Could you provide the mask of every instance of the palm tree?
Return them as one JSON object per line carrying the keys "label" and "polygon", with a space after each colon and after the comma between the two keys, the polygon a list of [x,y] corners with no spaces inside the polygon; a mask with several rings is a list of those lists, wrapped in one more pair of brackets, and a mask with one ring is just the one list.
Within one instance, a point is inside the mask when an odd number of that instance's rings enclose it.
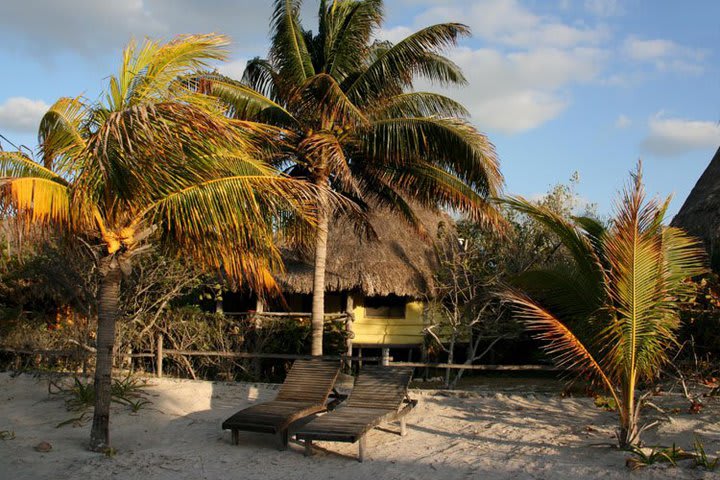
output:
{"label": "palm tree", "polygon": [[517,314],[562,367],[588,374],[607,389],[617,405],[620,419],[618,438],[621,448],[638,445],[643,428],[639,426],[640,411],[644,402],[637,392],[642,382],[656,379],[661,366],[669,362],[669,353],[677,346],[676,333],[679,324],[678,299],[692,292],[692,284],[686,280],[705,272],[705,255],[699,243],[679,229],[661,225],[670,199],[663,203],[645,198],[640,166],[631,185],[625,189],[617,206],[617,214],[609,228],[590,218],[565,219],[545,208],[518,197],[506,199],[508,204],[539,222],[557,235],[572,259],[572,263],[549,270],[533,270],[516,278],[516,287],[503,295],[517,308]]}
{"label": "palm tree", "polygon": [[[431,208],[446,207],[462,212],[492,228],[501,221],[495,209],[485,199],[498,194],[503,181],[494,149],[487,138],[466,121],[468,112],[462,105],[443,95],[412,90],[413,82],[418,77],[443,85],[462,85],[466,82],[458,66],[442,55],[443,49],[455,44],[459,37],[469,34],[468,27],[456,23],[440,24],[424,28],[395,44],[373,40],[383,20],[383,2],[379,0],[321,0],[319,7],[319,26],[316,34],[303,28],[299,18],[301,0],[275,0],[271,24],[272,43],[268,59],[256,58],[248,62],[242,80],[236,81],[217,74],[204,75],[198,88],[223,100],[234,118],[262,122],[282,129],[281,137],[287,147],[275,153],[273,163],[294,177],[304,177],[317,186],[328,186],[365,209],[377,205],[391,209],[423,234],[422,228],[413,210],[413,204]],[[326,250],[328,224],[335,212],[326,205],[326,189],[316,200],[319,215],[314,244],[315,262],[312,315],[312,355],[322,355]]]}
{"label": "palm tree", "polygon": [[79,98],[63,98],[57,101],[42,118],[39,135],[42,162],[38,163],[20,152],[0,152],[0,201],[10,206],[19,219],[78,238],[97,248],[100,283],[97,299],[97,356],[94,381],[96,396],[90,448],[99,452],[109,448],[109,415],[112,362],[121,277],[131,271],[134,259],[151,248],[189,257],[209,268],[223,271],[234,280],[241,280],[262,291],[274,287],[269,270],[281,265],[272,236],[290,214],[312,221],[306,200],[317,195],[304,184],[279,173],[262,160],[265,150],[258,147],[269,127],[228,119],[215,100],[190,90],[186,78],[211,61],[224,59],[227,38],[217,35],[182,36],[166,44],[148,41],[138,46],[132,41],[124,51],[119,73],[110,77],[108,89],[100,102],[90,104]]}

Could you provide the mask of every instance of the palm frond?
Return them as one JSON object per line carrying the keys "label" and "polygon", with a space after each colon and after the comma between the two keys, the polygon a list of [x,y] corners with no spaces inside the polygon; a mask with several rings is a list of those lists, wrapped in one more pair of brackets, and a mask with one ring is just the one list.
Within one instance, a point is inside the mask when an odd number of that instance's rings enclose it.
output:
{"label": "palm frond", "polygon": [[601,276],[598,254],[594,249],[592,244],[575,225],[563,218],[558,214],[543,206],[534,203],[520,196],[510,196],[500,200],[505,204],[518,211],[527,215],[558,236],[562,243],[569,251],[583,276],[596,279],[597,283],[600,284]]}
{"label": "palm frond", "polygon": [[381,103],[377,109],[372,109],[372,115],[374,119],[400,118],[415,117],[468,117],[470,112],[460,103],[448,97],[436,93],[428,92],[408,92],[388,98],[385,102]]}
{"label": "palm frond", "polygon": [[32,177],[41,178],[54,181],[64,185],[68,184],[64,179],[51,170],[35,162],[26,155],[20,152],[8,151],[0,151],[0,182],[7,177]]}
{"label": "palm frond", "polygon": [[85,136],[85,123],[87,119],[88,107],[80,98],[73,98],[63,97],[56,101],[42,117],[39,127],[38,140],[45,166],[67,175],[73,175],[73,170],[77,170],[78,165],[73,165],[73,161],[80,157],[86,145]]}
{"label": "palm frond", "polygon": [[242,83],[217,74],[206,74],[198,78],[200,91],[216,97],[223,101],[229,108],[227,114],[234,118],[248,120],[267,121],[274,124],[294,125],[298,122],[286,109],[252,88]]}
{"label": "palm frond", "polygon": [[0,195],[15,208],[20,217],[32,223],[41,224],[54,224],[62,226],[68,226],[70,221],[70,204],[67,186],[55,180],[44,177],[37,177],[26,176],[14,178],[0,178]]}
{"label": "palm frond", "polygon": [[271,28],[272,44],[269,56],[272,63],[277,66],[278,73],[287,81],[295,85],[300,85],[316,73],[314,69],[299,19],[301,0],[275,0],[273,12],[271,19]]}
{"label": "palm frond", "polygon": [[329,8],[321,4],[320,13],[320,26],[319,37],[324,40],[323,49],[323,70],[341,83],[351,73],[357,71],[362,68],[369,42],[373,31],[380,26],[383,16],[383,2],[379,0],[365,0],[363,1],[349,1],[333,2]]}
{"label": "palm frond", "polygon": [[598,358],[594,356],[591,350],[560,319],[525,295],[515,290],[507,290],[502,293],[502,298],[514,306],[518,318],[525,323],[529,331],[533,332],[535,338],[544,343],[543,349],[552,357],[560,368],[572,370],[600,379],[619,405],[621,403],[617,395],[614,382],[607,376]]}
{"label": "palm frond", "polygon": [[365,68],[359,75],[352,79],[346,90],[350,98],[358,102],[367,101],[378,97],[385,91],[394,94],[392,85],[410,86],[414,76],[419,74],[432,81],[436,81],[442,84],[453,83],[462,83],[466,82],[455,65],[438,55],[438,51],[456,44],[458,37],[469,34],[469,29],[464,24],[448,23],[427,27],[409,36],[392,46],[383,46],[381,51],[370,65]]}
{"label": "palm frond", "polygon": [[281,176],[255,175],[242,175],[208,180],[168,194],[145,210],[143,216],[151,219],[164,233],[161,237],[169,248],[176,248],[196,258],[209,267],[224,270],[230,277],[239,282],[246,281],[254,287],[261,290],[268,287],[267,270],[277,270],[282,265],[274,241],[273,218],[280,219],[287,215],[300,216],[311,226],[314,221],[314,214],[311,209],[313,193],[309,184]]}
{"label": "palm frond", "polygon": [[317,125],[317,128],[326,129],[335,125],[362,126],[369,125],[369,121],[365,115],[347,96],[335,79],[327,74],[317,74],[307,80],[298,91],[298,103],[295,109],[298,116],[303,118],[308,123]]}
{"label": "palm frond", "polygon": [[278,102],[282,101],[280,93],[281,87],[283,83],[281,77],[268,60],[256,57],[247,62],[241,81],[244,84],[274,102]]}
{"label": "palm frond", "polygon": [[367,131],[360,134],[365,151],[364,155],[382,163],[393,163],[398,165],[411,164],[418,159],[422,159],[452,173],[481,195],[492,197],[497,196],[502,188],[503,181],[494,147],[486,137],[469,124],[459,119],[420,117],[418,118],[395,118],[374,121]]}
{"label": "palm frond", "polygon": [[118,75],[110,77],[109,90],[106,97],[107,107],[110,111],[116,111],[151,100],[159,101],[179,92],[184,96],[188,95],[178,79],[184,75],[208,68],[210,61],[224,60],[227,55],[228,37],[216,34],[207,34],[203,35],[181,35],[174,40],[164,44],[148,39],[138,48],[136,42],[131,42],[123,53],[123,62]]}

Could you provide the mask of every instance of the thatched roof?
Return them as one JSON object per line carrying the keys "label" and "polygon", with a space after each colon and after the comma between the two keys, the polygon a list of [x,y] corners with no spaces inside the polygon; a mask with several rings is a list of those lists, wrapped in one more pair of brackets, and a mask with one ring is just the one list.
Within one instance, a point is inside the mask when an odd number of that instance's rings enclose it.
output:
{"label": "thatched roof", "polygon": [[[448,215],[415,208],[415,212],[427,231],[428,239],[423,239],[404,221],[386,210],[376,209],[369,215],[369,221],[378,236],[377,240],[370,240],[357,233],[352,223],[346,220],[331,221],[328,237],[326,280],[326,291],[334,292],[345,291],[358,291],[368,296],[389,294],[419,298],[431,295],[434,288],[433,276],[437,267],[437,255],[432,243],[437,237],[438,229],[450,227],[453,221]],[[284,251],[286,273],[278,279],[283,291],[294,293],[311,293],[313,280],[313,258],[294,251]]]}
{"label": "thatched roof", "polygon": [[713,261],[715,268],[720,267],[720,147],[708,166],[692,190],[678,213],[670,223],[674,226],[681,227],[691,234],[703,239]]}

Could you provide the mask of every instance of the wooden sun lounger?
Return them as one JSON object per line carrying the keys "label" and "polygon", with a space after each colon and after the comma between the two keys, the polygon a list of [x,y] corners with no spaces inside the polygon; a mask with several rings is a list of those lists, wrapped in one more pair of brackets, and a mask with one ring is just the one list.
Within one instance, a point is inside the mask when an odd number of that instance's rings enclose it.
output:
{"label": "wooden sun lounger", "polygon": [[331,361],[314,360],[298,360],[294,362],[276,398],[271,401],[254,405],[240,411],[223,422],[222,430],[231,430],[233,444],[239,444],[239,430],[263,433],[270,433],[276,435],[278,440],[278,446],[281,450],[286,448],[288,443],[288,428],[290,424],[304,417],[326,410],[326,402],[332,390],[340,369],[340,363]]}
{"label": "wooden sun lounger", "polygon": [[366,446],[365,435],[373,428],[387,422],[401,421],[401,436],[406,434],[405,417],[416,404],[418,400],[410,400],[407,393],[408,385],[412,376],[413,368],[394,368],[365,366],[356,380],[355,385],[347,400],[335,410],[312,420],[295,432],[296,438],[305,442],[305,456],[312,455],[312,441],[319,440],[355,443],[359,441],[359,453],[358,460],[362,462],[365,456]]}

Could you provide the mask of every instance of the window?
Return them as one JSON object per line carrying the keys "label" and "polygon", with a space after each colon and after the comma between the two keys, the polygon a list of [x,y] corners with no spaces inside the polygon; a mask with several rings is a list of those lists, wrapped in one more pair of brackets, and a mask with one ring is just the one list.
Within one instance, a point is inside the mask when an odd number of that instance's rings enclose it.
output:
{"label": "window", "polygon": [[405,318],[405,308],[406,300],[404,297],[400,297],[393,295],[388,296],[382,296],[366,297],[364,302],[366,317],[378,317]]}

